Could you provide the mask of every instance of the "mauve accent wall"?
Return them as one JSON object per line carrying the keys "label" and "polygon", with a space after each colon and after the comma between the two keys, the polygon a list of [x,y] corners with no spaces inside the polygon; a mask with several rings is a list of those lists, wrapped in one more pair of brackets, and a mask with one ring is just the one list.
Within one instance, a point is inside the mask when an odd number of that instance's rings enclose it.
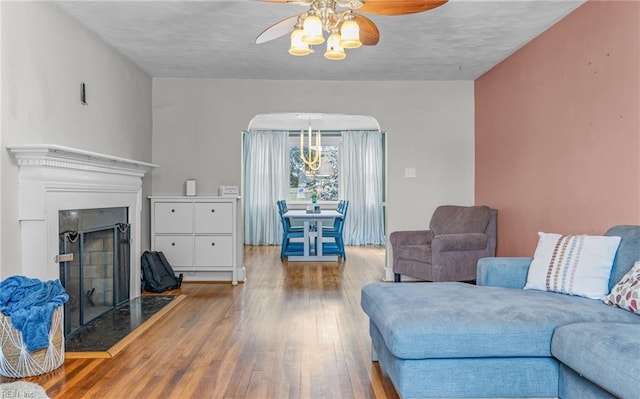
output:
{"label": "mauve accent wall", "polygon": [[589,1],[475,81],[476,138],[475,160],[475,203],[489,205],[498,209],[498,256],[531,256],[536,246],[538,231],[581,234],[601,234],[609,227],[616,224],[640,224],[640,1]]}

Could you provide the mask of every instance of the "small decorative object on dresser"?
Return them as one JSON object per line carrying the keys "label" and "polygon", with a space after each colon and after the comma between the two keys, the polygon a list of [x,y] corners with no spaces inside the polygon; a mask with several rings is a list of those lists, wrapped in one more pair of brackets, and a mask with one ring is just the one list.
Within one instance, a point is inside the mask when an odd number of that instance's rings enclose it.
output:
{"label": "small decorative object on dresser", "polygon": [[238,198],[194,196],[189,197],[173,196],[151,196],[151,250],[162,251],[177,274],[184,273],[184,280],[231,280],[235,286],[238,281],[238,273],[240,269],[242,280],[241,254],[238,248],[237,208]]}
{"label": "small decorative object on dresser", "polygon": [[185,194],[188,196],[195,196],[196,194],[196,180],[194,179],[187,179],[185,183]]}
{"label": "small decorative object on dresser", "polygon": [[219,195],[223,197],[238,197],[239,195],[239,187],[236,185],[223,185],[219,186]]}

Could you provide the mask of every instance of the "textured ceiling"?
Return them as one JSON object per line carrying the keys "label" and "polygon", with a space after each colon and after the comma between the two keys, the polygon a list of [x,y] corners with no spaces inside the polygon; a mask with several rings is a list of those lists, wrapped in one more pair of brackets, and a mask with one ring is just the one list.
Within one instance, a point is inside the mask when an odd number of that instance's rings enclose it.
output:
{"label": "textured ceiling", "polygon": [[472,80],[478,77],[583,3],[585,0],[452,0],[439,8],[418,14],[395,16],[365,15],[377,25],[380,32],[380,42],[375,46],[367,46],[347,51],[347,58],[341,61],[331,61],[322,57],[323,49],[305,57],[295,57],[288,54],[289,35],[258,45],[254,40],[264,29],[286,17],[306,11],[304,7],[292,4],[270,3],[248,0],[218,1],[63,1],[55,0],[59,6],[154,77],[178,77],[232,79],[329,80]]}

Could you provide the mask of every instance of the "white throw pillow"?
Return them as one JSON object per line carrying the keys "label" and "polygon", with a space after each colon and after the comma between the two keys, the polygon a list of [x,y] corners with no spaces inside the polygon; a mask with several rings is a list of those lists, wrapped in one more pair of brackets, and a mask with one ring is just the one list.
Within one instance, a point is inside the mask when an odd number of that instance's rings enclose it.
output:
{"label": "white throw pillow", "polygon": [[613,236],[565,235],[540,232],[538,244],[528,271],[527,282],[524,288],[529,289],[548,291],[597,299],[602,299],[609,293],[608,284],[612,266],[621,238]]}

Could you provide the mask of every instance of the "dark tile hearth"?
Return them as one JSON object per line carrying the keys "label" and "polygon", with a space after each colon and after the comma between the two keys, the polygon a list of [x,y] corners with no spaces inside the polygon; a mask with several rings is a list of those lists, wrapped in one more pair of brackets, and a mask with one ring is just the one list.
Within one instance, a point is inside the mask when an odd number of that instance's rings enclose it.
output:
{"label": "dark tile hearth", "polygon": [[174,295],[146,295],[131,300],[106,313],[87,324],[81,329],[65,339],[65,352],[103,352],[108,350],[113,346],[178,297]]}

